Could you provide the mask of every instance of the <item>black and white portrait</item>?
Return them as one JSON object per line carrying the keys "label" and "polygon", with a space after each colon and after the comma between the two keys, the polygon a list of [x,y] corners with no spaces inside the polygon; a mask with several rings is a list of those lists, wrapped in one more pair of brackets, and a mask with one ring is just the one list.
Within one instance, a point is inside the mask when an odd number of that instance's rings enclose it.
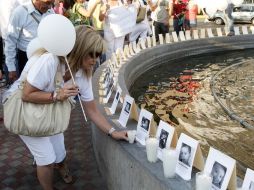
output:
{"label": "black and white portrait", "polygon": [[118,91],[116,95],[116,100],[119,100],[119,97],[120,93]]}
{"label": "black and white portrait", "polygon": [[113,78],[110,82],[108,87],[107,88],[106,96],[108,96],[109,93],[113,86],[114,81]]}
{"label": "black and white portrait", "polygon": [[141,123],[141,127],[147,131],[148,131],[150,122],[150,120],[146,119],[148,118],[142,117]]}
{"label": "black and white portrait", "polygon": [[251,181],[249,187],[249,189],[247,190],[254,190],[254,181]]}
{"label": "black and white portrait", "polygon": [[223,183],[225,175],[226,175],[227,169],[226,167],[216,161],[215,162],[213,165],[211,174],[213,178],[212,184],[217,187],[220,188],[221,188],[221,186]]}
{"label": "black and white portrait", "polygon": [[183,142],[180,150],[179,161],[183,163],[188,166],[190,166],[191,158],[192,149],[191,146],[188,145],[184,143]]}
{"label": "black and white portrait", "polygon": [[162,150],[163,149],[166,147],[166,144],[169,133],[163,129],[162,129],[160,134],[159,141],[159,146]]}
{"label": "black and white portrait", "polygon": [[128,102],[126,102],[126,107],[125,105],[124,111],[129,114],[131,106],[132,105]]}
{"label": "black and white portrait", "polygon": [[110,75],[109,71],[108,73],[107,71],[104,77],[103,83],[109,82],[109,78],[111,77],[109,77]]}

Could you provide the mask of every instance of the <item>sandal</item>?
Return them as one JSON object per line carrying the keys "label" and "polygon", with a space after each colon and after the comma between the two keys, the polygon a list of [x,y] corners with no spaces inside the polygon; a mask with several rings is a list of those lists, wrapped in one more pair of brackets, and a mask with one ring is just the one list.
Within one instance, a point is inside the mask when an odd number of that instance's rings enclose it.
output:
{"label": "sandal", "polygon": [[71,175],[70,171],[65,163],[61,164],[57,164],[57,166],[56,167],[59,172],[60,175],[63,180],[66,184],[72,184],[74,183],[76,179],[75,180],[74,176]]}

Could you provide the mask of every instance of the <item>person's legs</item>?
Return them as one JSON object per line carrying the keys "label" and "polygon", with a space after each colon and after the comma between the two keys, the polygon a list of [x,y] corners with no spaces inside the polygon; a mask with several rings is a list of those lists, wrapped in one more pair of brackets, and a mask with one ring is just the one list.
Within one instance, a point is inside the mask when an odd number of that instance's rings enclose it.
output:
{"label": "person's legs", "polygon": [[180,28],[178,24],[178,19],[174,19],[173,22],[174,31],[175,31],[178,37],[180,29]]}
{"label": "person's legs", "polygon": [[73,178],[69,170],[68,166],[66,162],[66,151],[64,141],[64,137],[63,133],[62,133],[49,137],[51,142],[56,156],[55,163],[55,167],[59,172],[61,176],[65,183],[69,184],[74,182]]}
{"label": "person's legs", "polygon": [[169,26],[164,24],[165,23],[161,23],[161,29],[162,31],[161,34],[162,32],[164,39],[166,34],[167,33],[169,32]]}
{"label": "person's legs", "polygon": [[20,135],[20,137],[26,145],[30,151],[32,155],[33,155],[37,165],[37,176],[40,183],[44,190],[53,190],[53,164],[56,160],[56,156],[52,145],[49,137],[34,137],[24,136]]}
{"label": "person's legs", "polygon": [[113,53],[115,53],[119,48],[120,52],[122,49],[123,51],[124,41],[125,36],[120,37],[116,38],[115,37],[114,44],[114,49]]}
{"label": "person's legs", "polygon": [[155,21],[154,20],[154,25],[155,37],[157,43],[159,41],[160,27],[159,23]]}
{"label": "person's legs", "polygon": [[26,52],[22,51],[18,49],[17,52],[18,67],[17,69],[18,73],[18,76],[20,76],[22,72],[24,67],[28,60]]}
{"label": "person's legs", "polygon": [[106,54],[106,60],[110,59],[112,54],[114,51],[114,45],[115,41],[114,43],[115,40],[114,35],[111,31],[107,30],[104,30],[104,38],[106,42],[107,47]]}
{"label": "person's legs", "polygon": [[44,190],[53,190],[53,164],[48,164],[50,165],[42,166],[37,166],[37,176],[39,181],[41,185]]}
{"label": "person's legs", "polygon": [[225,24],[227,28],[229,33],[226,35],[230,36],[234,35],[234,27],[232,14],[234,5],[231,3],[230,3],[225,11]]}
{"label": "person's legs", "polygon": [[147,31],[147,27],[146,24],[141,22],[141,23],[136,24],[129,36],[129,40],[130,42],[134,42],[138,39],[139,35],[141,38],[146,38],[148,30]]}

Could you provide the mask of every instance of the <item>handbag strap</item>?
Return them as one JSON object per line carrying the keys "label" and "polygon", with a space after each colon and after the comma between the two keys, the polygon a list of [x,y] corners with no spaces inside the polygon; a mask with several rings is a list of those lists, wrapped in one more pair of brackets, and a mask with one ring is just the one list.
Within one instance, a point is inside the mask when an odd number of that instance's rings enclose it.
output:
{"label": "handbag strap", "polygon": [[[28,14],[31,15],[35,21],[39,24],[40,22],[35,16],[33,13]],[[23,4],[23,8],[28,12],[28,8],[24,5]]]}
{"label": "handbag strap", "polygon": [[[57,56],[54,55],[54,58],[57,63],[57,69],[54,80],[56,90],[59,90],[62,86],[63,80],[64,82],[61,69],[61,65],[59,60]],[[23,71],[20,77],[20,82],[21,80],[19,87],[20,88],[21,86],[21,90],[22,89],[26,81],[28,73],[31,68],[34,64],[39,58],[42,54],[40,55],[39,56],[35,54],[35,55],[30,58],[30,59],[33,58],[33,60],[35,56],[38,56],[34,61],[34,62],[29,65],[27,71]]]}

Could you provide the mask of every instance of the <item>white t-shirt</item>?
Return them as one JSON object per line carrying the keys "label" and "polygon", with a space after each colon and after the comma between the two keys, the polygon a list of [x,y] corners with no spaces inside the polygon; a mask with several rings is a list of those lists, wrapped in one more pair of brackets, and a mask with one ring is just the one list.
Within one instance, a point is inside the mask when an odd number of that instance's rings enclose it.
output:
{"label": "white t-shirt", "polygon": [[[33,86],[43,91],[48,92],[53,92],[55,89],[55,76],[59,62],[58,60],[53,54],[49,53],[45,53],[38,58],[39,57],[31,57],[24,68],[23,72],[22,72],[21,76],[11,87],[4,95],[3,101],[13,92],[17,89],[19,85],[24,74],[28,72],[27,77],[27,81]],[[86,76],[81,69],[75,74],[75,81],[79,88],[82,102],[83,101],[91,101],[94,99],[92,90],[92,86],[91,77],[90,78],[86,77]],[[65,69],[65,65],[61,65],[62,74],[64,75]],[[67,83],[71,83],[71,80],[67,82]]]}

